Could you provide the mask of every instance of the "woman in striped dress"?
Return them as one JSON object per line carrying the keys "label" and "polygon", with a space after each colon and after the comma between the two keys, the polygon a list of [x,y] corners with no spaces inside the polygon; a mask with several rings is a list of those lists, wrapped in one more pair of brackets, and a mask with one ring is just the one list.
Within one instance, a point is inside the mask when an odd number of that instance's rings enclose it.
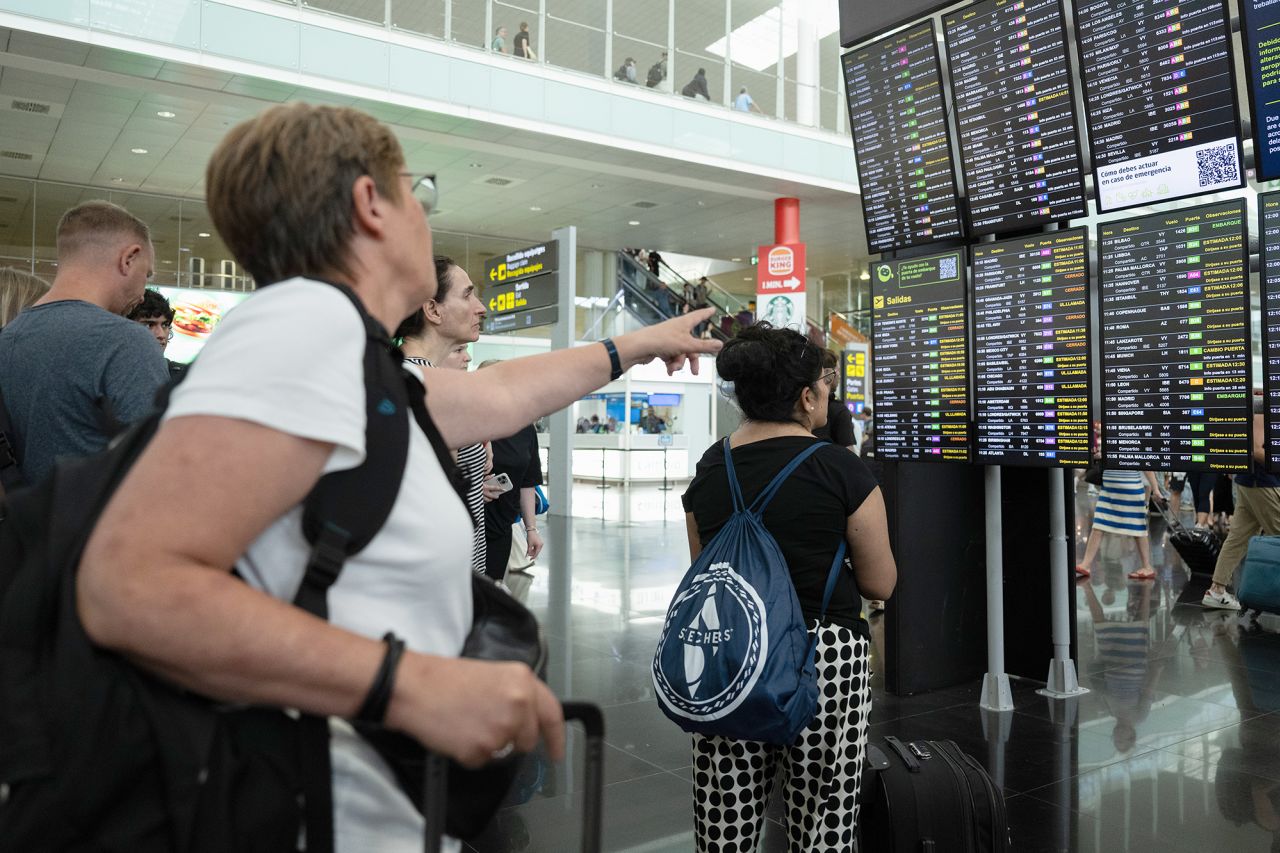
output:
{"label": "woman in striped dress", "polygon": [[1090,575],[1100,547],[1102,534],[1109,533],[1133,538],[1136,542],[1142,567],[1128,575],[1132,580],[1154,580],[1155,572],[1151,565],[1150,546],[1148,538],[1147,509],[1149,495],[1160,497],[1158,482],[1153,472],[1105,470],[1103,476],[1103,486],[1094,511],[1093,523],[1083,559],[1076,569],[1077,577],[1086,577]]}

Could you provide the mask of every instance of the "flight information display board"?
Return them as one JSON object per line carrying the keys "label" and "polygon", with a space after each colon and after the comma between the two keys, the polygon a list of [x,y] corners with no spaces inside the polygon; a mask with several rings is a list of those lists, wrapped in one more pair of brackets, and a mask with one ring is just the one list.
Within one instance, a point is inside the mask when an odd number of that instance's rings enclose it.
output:
{"label": "flight information display board", "polygon": [[874,431],[877,458],[922,461],[971,461],[969,426],[971,418],[967,306],[964,259],[961,250],[943,254],[874,264],[872,286],[873,352],[876,360],[875,381]]}
{"label": "flight information display board", "polygon": [[1266,433],[1264,440],[1269,470],[1280,470],[1280,191],[1258,195],[1261,270],[1260,281],[1263,335],[1263,380]]}
{"label": "flight information display board", "polygon": [[1165,471],[1243,470],[1249,466],[1251,422],[1251,345],[1246,204],[1236,200],[1099,225],[1101,339],[1103,454],[1108,467]]}
{"label": "flight information display board", "polygon": [[962,169],[968,200],[969,232],[974,235],[1021,230],[1086,214],[1082,165],[1061,0],[987,0],[943,17]]}
{"label": "flight information display board", "polygon": [[1090,406],[1090,316],[1088,286],[1088,236],[1085,227],[1000,242],[975,245],[972,250],[974,357],[975,462],[987,464],[1086,467],[1090,460],[1091,419]]}
{"label": "flight information display board", "polygon": [[1256,180],[1263,181],[1280,177],[1280,4],[1273,0],[1240,0],[1242,40],[1248,74],[1254,145]]}
{"label": "flight information display board", "polygon": [[931,19],[904,32],[842,56],[851,125],[869,252],[875,253],[963,236],[934,24]]}
{"label": "flight information display board", "polygon": [[1230,28],[1224,0],[1075,0],[1076,26],[1099,211],[1110,211],[1242,186],[1244,177]]}

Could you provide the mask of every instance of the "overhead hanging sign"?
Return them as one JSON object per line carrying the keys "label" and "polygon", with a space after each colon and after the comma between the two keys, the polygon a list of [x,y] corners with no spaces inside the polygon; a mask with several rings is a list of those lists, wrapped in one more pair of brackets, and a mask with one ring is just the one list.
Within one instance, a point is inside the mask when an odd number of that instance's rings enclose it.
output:
{"label": "overhead hanging sign", "polygon": [[485,263],[484,274],[485,284],[494,285],[526,279],[558,270],[558,241],[551,241],[521,249],[488,259]]}
{"label": "overhead hanging sign", "polygon": [[485,263],[483,299],[488,312],[482,327],[487,334],[553,324],[558,320],[558,241],[551,241],[521,249],[488,259]]}
{"label": "overhead hanging sign", "polygon": [[758,250],[756,316],[757,322],[767,322],[775,328],[791,328],[803,334],[807,332],[806,304],[806,248],[804,243],[759,246]]}

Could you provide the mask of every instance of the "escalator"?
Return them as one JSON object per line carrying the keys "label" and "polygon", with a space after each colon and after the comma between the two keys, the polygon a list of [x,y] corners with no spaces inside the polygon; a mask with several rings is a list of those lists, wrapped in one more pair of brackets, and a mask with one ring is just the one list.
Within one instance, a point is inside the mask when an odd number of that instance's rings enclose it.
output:
{"label": "escalator", "polygon": [[[656,276],[628,252],[618,251],[617,255],[618,289],[627,310],[639,322],[648,325],[682,313],[685,307],[684,289],[690,282],[663,262],[658,265],[662,276]],[[721,288],[713,282],[709,282],[708,303],[717,310],[710,323],[710,334],[717,339],[725,341],[737,330],[736,316],[749,306],[745,300]],[[825,331],[811,320],[806,319],[809,338],[820,346],[825,345]]]}
{"label": "escalator", "polygon": [[[630,314],[643,324],[649,325],[684,313],[686,304],[683,296],[684,286],[688,281],[667,267],[666,271],[671,281],[667,281],[653,273],[629,253],[618,251],[617,256],[618,284],[619,292],[624,296],[623,303]],[[713,293],[708,300],[717,311],[709,326],[711,335],[720,340],[727,340],[728,336],[722,328],[722,317],[731,316],[741,309],[733,308],[723,299],[717,300]]]}

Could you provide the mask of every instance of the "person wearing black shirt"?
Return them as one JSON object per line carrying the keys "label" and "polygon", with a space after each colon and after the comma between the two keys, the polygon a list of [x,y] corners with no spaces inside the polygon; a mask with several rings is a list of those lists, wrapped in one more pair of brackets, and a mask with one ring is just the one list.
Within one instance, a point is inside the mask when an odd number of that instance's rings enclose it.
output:
{"label": "person wearing black shirt", "polygon": [[[860,613],[860,595],[883,600],[891,595],[898,574],[889,543],[884,499],[873,477],[856,455],[834,445],[820,448],[785,481],[762,517],[786,559],[803,614],[817,638],[818,688],[824,700],[814,720],[791,747],[693,734],[696,849],[708,853],[756,848],[774,776],[783,778],[789,853],[852,849],[858,811],[857,794],[864,760],[870,704],[868,628]],[[794,331],[761,324],[746,328],[725,345],[715,364],[720,377],[734,383],[734,395],[745,419],[729,440],[743,499],[748,505],[787,463],[816,440],[811,431],[824,424],[836,370],[824,370],[820,349]],[[683,499],[691,552],[694,559],[733,513],[721,441],[705,452]],[[827,575],[842,538],[848,544],[852,572],[842,572],[824,619],[819,620]]]}
{"label": "person wearing black shirt", "polygon": [[[484,528],[486,543],[486,574],[498,582],[505,577],[513,539],[513,525],[519,515],[525,529],[528,545],[526,555],[529,560],[536,559],[544,545],[537,526],[535,509],[536,503],[535,487],[543,484],[536,428],[531,424],[510,437],[492,441],[492,474],[506,473],[514,488],[485,503],[484,512]],[[480,370],[495,364],[500,360],[489,360],[480,365]]]}
{"label": "person wearing black shirt", "polygon": [[697,72],[690,82],[682,89],[682,95],[686,97],[693,98],[700,96],[709,102],[710,98],[705,69],[700,67]]}
{"label": "person wearing black shirt", "polygon": [[535,59],[535,55],[530,46],[530,41],[529,24],[526,22],[521,22],[519,26],[519,30],[513,40],[513,55],[518,58]]}
{"label": "person wearing black shirt", "polygon": [[836,378],[832,385],[832,391],[827,403],[828,412],[826,423],[813,429],[814,436],[850,450],[855,450],[857,440],[852,419],[852,415],[838,398],[839,390],[839,358],[829,350],[823,349],[822,354],[823,371],[835,371]]}

